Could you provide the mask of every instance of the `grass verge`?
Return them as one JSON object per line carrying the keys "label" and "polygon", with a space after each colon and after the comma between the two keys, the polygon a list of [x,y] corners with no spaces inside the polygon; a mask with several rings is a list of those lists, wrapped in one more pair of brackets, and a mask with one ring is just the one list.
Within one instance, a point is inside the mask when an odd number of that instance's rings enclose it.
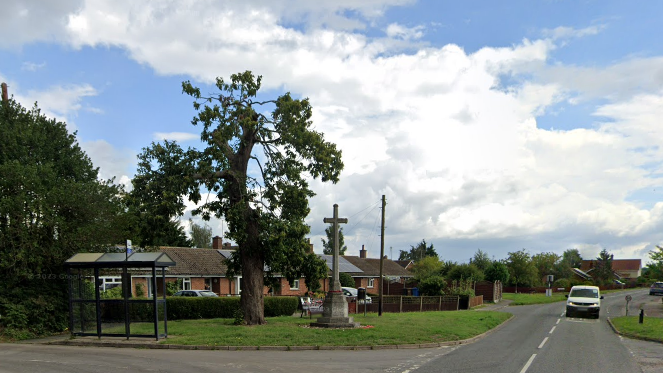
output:
{"label": "grass verge", "polygon": [[625,336],[656,341],[663,343],[663,319],[657,318],[644,318],[643,324],[639,324],[639,316],[624,316],[622,317],[611,318],[611,321],[616,329]]}
{"label": "grass verge", "polygon": [[526,293],[503,293],[503,299],[512,300],[511,306],[522,305],[541,304],[558,302],[566,300],[565,295],[568,293],[562,292],[553,292],[551,297],[547,297],[545,294],[539,293],[530,294]]}
{"label": "grass verge", "polygon": [[[354,346],[417,344],[453,341],[467,339],[481,334],[499,325],[511,317],[508,313],[485,311],[446,311],[440,312],[385,313],[379,318],[377,314],[353,315],[354,320],[361,323],[362,328],[352,329],[332,329],[310,328],[309,324],[316,319],[301,318],[288,316],[268,318],[265,326],[233,326],[233,320],[223,319],[172,321],[168,323],[168,338],[161,343],[188,345],[228,346]],[[132,324],[132,333],[150,333],[151,324]]]}

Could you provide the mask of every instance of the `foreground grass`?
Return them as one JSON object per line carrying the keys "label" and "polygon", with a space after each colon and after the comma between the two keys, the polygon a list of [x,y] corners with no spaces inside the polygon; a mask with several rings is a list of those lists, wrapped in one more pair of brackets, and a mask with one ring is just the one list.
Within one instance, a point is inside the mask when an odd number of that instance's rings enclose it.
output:
{"label": "foreground grass", "polygon": [[[223,319],[168,321],[168,338],[161,343],[189,345],[228,346],[309,346],[313,345],[350,346],[412,344],[452,341],[467,339],[483,333],[497,326],[512,316],[506,313],[487,311],[447,311],[442,312],[385,313],[379,318],[377,314],[353,315],[355,321],[362,323],[362,328],[352,329],[332,329],[310,328],[309,324],[316,319],[311,319],[287,316],[283,317],[267,318],[267,325],[246,327],[232,325],[233,320]],[[132,325],[132,333],[150,333],[151,325]]]}
{"label": "foreground grass", "polygon": [[627,336],[638,338],[645,338],[658,341],[663,343],[663,319],[650,317],[649,318],[645,317],[643,324],[639,324],[639,316],[624,316],[622,317],[611,318],[611,321],[618,331]]}
{"label": "foreground grass", "polygon": [[519,305],[524,305],[541,304],[558,302],[566,300],[565,295],[568,293],[564,292],[553,292],[551,297],[547,297],[544,293],[536,293],[532,294],[526,293],[503,293],[503,299],[513,301],[510,305],[514,306]]}

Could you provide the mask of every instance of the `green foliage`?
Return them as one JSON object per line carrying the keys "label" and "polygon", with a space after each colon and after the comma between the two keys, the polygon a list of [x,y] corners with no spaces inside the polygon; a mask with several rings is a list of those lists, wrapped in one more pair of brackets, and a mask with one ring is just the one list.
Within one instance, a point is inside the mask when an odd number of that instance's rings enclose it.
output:
{"label": "green foliage", "polygon": [[572,285],[571,286],[571,281],[570,279],[563,278],[555,280],[552,287],[555,288],[562,288],[569,289]]}
{"label": "green foliage", "polygon": [[605,285],[613,283],[614,275],[612,268],[612,255],[608,253],[606,249],[603,249],[599,254],[599,256],[596,260],[594,269],[592,272],[592,277],[594,284],[599,285]]}
{"label": "green foliage", "polygon": [[179,279],[173,282],[167,282],[166,285],[166,294],[167,296],[171,296],[181,289],[182,285],[182,280]]}
{"label": "green foliage", "polygon": [[435,275],[424,279],[419,282],[419,289],[422,295],[431,296],[437,296],[445,294],[444,290],[447,284],[445,280],[442,276]]}
{"label": "green foliage", "polygon": [[201,226],[194,223],[192,219],[189,219],[191,230],[190,230],[192,245],[197,248],[212,248],[212,231],[211,227],[207,226]]}
{"label": "green foliage", "polygon": [[136,284],[136,297],[140,298],[145,297],[145,285],[141,283],[137,283],[139,284]]}
{"label": "green foliage", "polygon": [[347,273],[343,272],[339,272],[339,280],[341,284],[341,286],[346,287],[350,287],[354,288],[356,285],[355,280]]}
{"label": "green foliage", "polygon": [[123,299],[123,294],[122,287],[118,286],[111,289],[104,291],[100,294],[101,299]]}
{"label": "green foliage", "polygon": [[543,276],[552,275],[558,278],[560,277],[557,273],[558,264],[561,259],[560,255],[550,252],[540,253],[532,256],[532,262],[537,271],[539,275],[538,280],[534,285],[539,285],[543,284]]}
{"label": "green foliage", "polygon": [[507,265],[500,261],[493,261],[490,266],[486,269],[485,274],[485,280],[492,282],[499,281],[503,284],[507,284],[509,280],[510,276],[509,271]]}
{"label": "green foliage", "polygon": [[450,285],[446,291],[447,295],[458,295],[464,297],[471,297],[475,296],[474,288],[473,287],[475,282],[469,279],[463,280],[453,280]]}
{"label": "green foliage", "polygon": [[480,249],[478,249],[474,256],[470,261],[470,263],[475,265],[477,268],[483,272],[485,272],[487,268],[491,265],[492,262],[488,256],[488,254],[484,252]]}
{"label": "green foliage", "polygon": [[[97,170],[79,146],[74,134],[68,133],[65,123],[46,118],[36,105],[28,111],[12,99],[0,105],[0,244],[0,320],[0,329],[4,329],[4,333],[16,336],[30,336],[63,331],[67,325],[66,281],[61,280],[65,274],[63,262],[77,252],[103,251],[108,245],[121,242],[125,236],[125,208],[121,199],[124,190],[110,181],[99,181]],[[20,332],[19,327],[28,328]]]}
{"label": "green foliage", "polygon": [[301,266],[301,270],[309,292],[318,292],[321,288],[320,280],[327,278],[328,274],[328,268],[326,264],[326,261],[315,254],[311,252],[305,256]]}
{"label": "green foliage", "polygon": [[294,297],[264,297],[264,309],[265,317],[289,316],[294,314],[297,310],[299,303],[298,298]]}
{"label": "green foliage", "polygon": [[246,324],[244,320],[244,314],[241,308],[237,308],[234,312],[234,319],[233,324],[237,326]]}
{"label": "green foliage", "polygon": [[506,264],[509,270],[511,284],[517,286],[534,286],[540,281],[538,272],[532,261],[528,252],[524,249],[514,252],[510,252]]}
{"label": "green foliage", "polygon": [[578,249],[569,249],[564,252],[560,261],[558,262],[556,270],[556,274],[558,278],[565,278],[569,279],[573,278],[573,273],[572,268],[580,268],[582,262],[582,258],[579,253]]}
{"label": "green foliage", "polygon": [[340,150],[312,128],[312,110],[308,99],[294,99],[287,93],[273,100],[256,100],[263,78],[247,72],[231,75],[230,82],[218,77],[215,84],[219,91],[206,97],[188,81],[182,83],[182,91],[193,98],[193,107],[197,112],[191,123],[200,127],[204,148],[183,150],[175,143],[153,144],[141,153],[138,172],[134,184],[146,198],[141,198],[157,216],[168,217],[182,215],[185,197],[195,203],[201,202],[200,188],[204,188],[216,194],[217,198],[207,200],[192,212],[206,220],[213,216],[226,218],[229,230],[227,237],[238,244],[239,248],[229,261],[227,276],[233,276],[241,272],[246,289],[242,293],[242,308],[247,324],[264,324],[264,315],[260,299],[265,281],[279,274],[291,281],[302,276],[309,246],[304,237],[310,232],[305,220],[310,210],[307,200],[314,195],[309,185],[310,178],[319,178],[323,181],[337,182],[343,167]]}
{"label": "green foliage", "polygon": [[657,245],[655,250],[650,251],[648,255],[649,255],[651,262],[647,263],[647,268],[646,277],[650,279],[658,279],[663,278],[663,247]]}
{"label": "green foliage", "polygon": [[411,246],[409,252],[402,250],[400,250],[399,260],[415,260],[413,261],[421,260],[427,257],[438,257],[437,253],[434,249],[433,244],[428,247],[424,238],[420,243],[415,246]]}
{"label": "green foliage", "polygon": [[442,276],[442,272],[445,266],[436,256],[429,256],[417,261],[415,261],[412,267],[413,277],[414,280],[420,282],[430,277],[437,276]]}
{"label": "green foliage", "polygon": [[[326,228],[325,231],[328,240],[321,239],[323,246],[323,253],[326,255],[334,255],[334,239],[333,224],[332,224]],[[339,228],[338,236],[339,240],[339,255],[345,255],[347,248],[344,244],[343,228]]]}
{"label": "green foliage", "polygon": [[451,280],[464,280],[479,281],[483,281],[484,275],[482,271],[477,268],[474,264],[467,264],[463,263],[454,267],[447,275],[447,278]]}

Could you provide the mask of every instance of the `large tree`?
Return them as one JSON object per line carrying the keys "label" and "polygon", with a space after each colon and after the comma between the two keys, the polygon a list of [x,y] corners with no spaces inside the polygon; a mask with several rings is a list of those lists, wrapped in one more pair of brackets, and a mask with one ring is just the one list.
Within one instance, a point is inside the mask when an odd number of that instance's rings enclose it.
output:
{"label": "large tree", "polygon": [[[329,225],[325,230],[326,235],[328,240],[321,239],[323,244],[323,253],[326,255],[334,255],[334,238],[333,225]],[[343,228],[339,228],[338,236],[339,242],[338,246],[339,248],[339,255],[345,255],[347,248],[344,244]]]}
{"label": "large tree", "polygon": [[212,231],[211,227],[207,226],[202,226],[194,223],[192,219],[189,219],[190,227],[191,240],[194,247],[201,248],[212,248]]}
{"label": "large tree", "polygon": [[591,274],[595,284],[598,285],[604,285],[611,284],[615,278],[612,268],[612,264],[613,256],[605,249],[603,249],[595,261],[595,265],[593,270]]}
{"label": "large tree", "polygon": [[510,283],[516,286],[528,286],[533,286],[537,284],[539,275],[537,269],[534,265],[528,252],[524,248],[523,250],[508,253],[508,258],[505,263],[509,271]]}
{"label": "large tree", "polygon": [[187,81],[182,84],[183,91],[194,99],[193,106],[197,113],[191,124],[201,127],[201,139],[205,146],[202,150],[190,149],[185,151],[174,143],[155,144],[144,150],[144,157],[152,161],[152,167],[161,171],[168,184],[166,213],[181,213],[184,207],[184,195],[197,204],[201,199],[201,187],[214,194],[218,198],[208,199],[193,212],[208,220],[213,215],[228,222],[229,231],[226,236],[239,245],[229,261],[229,276],[242,273],[242,287],[240,304],[245,323],[251,325],[265,323],[263,293],[266,279],[269,284],[277,273],[291,280],[306,274],[305,268],[321,269],[321,264],[311,265],[310,261],[322,261],[313,254],[307,254],[309,244],[304,238],[310,231],[304,220],[309,212],[308,199],[314,195],[308,184],[309,178],[319,178],[323,181],[337,182],[342,168],[341,153],[334,144],[325,141],[323,134],[314,130],[311,120],[312,112],[308,99],[294,99],[287,93],[275,99],[257,99],[262,77],[246,72],[232,75],[228,82],[221,78],[216,79],[217,93],[206,95]]}
{"label": "large tree", "polygon": [[10,98],[0,104],[0,316],[0,332],[4,327],[6,333],[18,329],[29,330],[17,336],[26,336],[64,330],[67,325],[67,283],[63,267],[64,261],[77,252],[101,251],[127,238],[123,230],[126,226],[125,209],[121,199],[122,189],[109,181],[98,181],[98,171],[77,143],[75,136],[67,131],[65,123],[48,118],[35,106],[29,111]]}
{"label": "large tree", "polygon": [[427,244],[424,238],[420,243],[415,246],[411,246],[409,251],[400,250],[399,260],[420,260],[426,257],[438,257],[437,253],[434,249],[433,244],[427,245]]}
{"label": "large tree", "polygon": [[489,257],[487,253],[482,251],[481,249],[478,249],[474,256],[470,259],[470,263],[475,265],[479,270],[484,271],[490,266],[492,262]]}
{"label": "large tree", "polygon": [[537,269],[539,276],[539,282],[545,281],[543,277],[548,275],[552,275],[559,279],[559,275],[557,271],[559,262],[560,262],[561,258],[558,254],[551,252],[545,252],[543,253],[539,253],[532,256],[532,260],[533,264]]}
{"label": "large tree", "polygon": [[580,254],[578,249],[569,249],[564,251],[562,257],[557,266],[557,273],[559,276],[559,278],[564,278],[571,279],[573,276],[572,268],[580,268],[582,262],[582,258]]}

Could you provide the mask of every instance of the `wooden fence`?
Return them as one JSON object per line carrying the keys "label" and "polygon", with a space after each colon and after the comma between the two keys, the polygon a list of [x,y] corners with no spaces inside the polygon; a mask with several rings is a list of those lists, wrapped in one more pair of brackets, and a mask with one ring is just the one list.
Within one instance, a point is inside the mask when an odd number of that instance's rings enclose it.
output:
{"label": "wooden fence", "polygon": [[[397,296],[391,295],[383,297],[383,312],[399,313],[404,312],[442,311],[450,311],[459,309],[459,296]],[[366,312],[378,312],[379,304],[379,297],[372,297],[372,303],[366,304],[356,302],[356,298],[352,297],[348,297],[349,313],[363,313],[366,306]]]}

